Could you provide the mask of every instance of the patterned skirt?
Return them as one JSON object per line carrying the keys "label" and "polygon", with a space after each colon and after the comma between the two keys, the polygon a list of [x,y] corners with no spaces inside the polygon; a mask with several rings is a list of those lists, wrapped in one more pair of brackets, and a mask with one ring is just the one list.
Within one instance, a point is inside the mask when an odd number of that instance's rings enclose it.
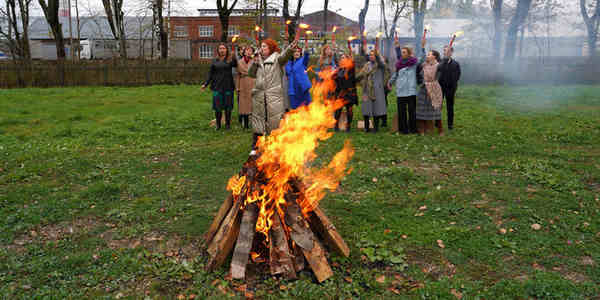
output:
{"label": "patterned skirt", "polygon": [[213,110],[219,112],[225,110],[233,110],[233,100],[234,98],[233,91],[224,91],[226,92],[213,91]]}
{"label": "patterned skirt", "polygon": [[441,109],[435,109],[424,85],[419,88],[417,97],[416,114],[416,120],[441,120],[442,118],[441,113]]}

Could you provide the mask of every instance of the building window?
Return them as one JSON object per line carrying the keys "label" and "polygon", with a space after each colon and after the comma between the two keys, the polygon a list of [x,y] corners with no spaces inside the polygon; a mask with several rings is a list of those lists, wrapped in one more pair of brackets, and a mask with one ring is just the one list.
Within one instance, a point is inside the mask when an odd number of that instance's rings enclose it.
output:
{"label": "building window", "polygon": [[230,37],[235,35],[239,35],[240,34],[240,30],[238,25],[229,25],[228,28],[228,36],[230,36]]}
{"label": "building window", "polygon": [[187,37],[188,35],[188,31],[186,26],[175,26],[174,29],[174,35],[176,38]]}
{"label": "building window", "polygon": [[200,25],[198,30],[199,32],[199,36],[202,37],[212,37],[213,35],[213,30],[214,26],[212,25]]}
{"label": "building window", "polygon": [[201,44],[199,47],[199,58],[208,59],[213,58],[213,45],[209,44]]}

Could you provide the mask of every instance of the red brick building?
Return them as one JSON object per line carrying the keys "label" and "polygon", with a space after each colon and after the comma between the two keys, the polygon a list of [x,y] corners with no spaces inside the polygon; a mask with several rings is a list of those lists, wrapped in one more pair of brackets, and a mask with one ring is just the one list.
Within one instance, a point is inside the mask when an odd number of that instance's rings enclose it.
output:
{"label": "red brick building", "polygon": [[[169,21],[170,57],[189,58],[196,60],[209,59],[215,58],[216,48],[220,42],[222,30],[217,9],[198,9],[199,16],[171,17]],[[359,35],[359,24],[334,12],[328,10],[328,26],[324,29],[323,22],[323,10],[309,14],[304,15],[299,22],[310,24],[313,32],[311,44],[318,46],[325,35],[329,41],[333,26],[337,26],[336,35],[338,43],[342,42],[349,35]],[[234,34],[240,35],[239,44],[248,43],[255,45],[254,28],[257,23],[256,10],[250,9],[238,9],[233,11],[229,19],[228,42]],[[285,27],[285,22],[276,9],[271,9],[269,13],[269,37],[279,40],[283,38]]]}
{"label": "red brick building", "polygon": [[[169,21],[169,38],[173,44],[182,45],[189,45],[191,58],[196,60],[201,59],[213,59],[216,53],[216,48],[220,42],[222,31],[221,24],[216,9],[198,9],[200,16],[171,17]],[[244,10],[240,9],[233,12],[229,19],[228,38],[229,42],[234,35],[239,35],[238,44],[248,43],[255,44],[254,32],[254,28],[257,23],[257,18],[253,10]],[[277,38],[281,36],[281,30],[285,26],[281,17],[269,15],[269,36]],[[277,14],[277,10],[273,10],[270,14]],[[189,41],[189,43],[178,43],[176,42]]]}

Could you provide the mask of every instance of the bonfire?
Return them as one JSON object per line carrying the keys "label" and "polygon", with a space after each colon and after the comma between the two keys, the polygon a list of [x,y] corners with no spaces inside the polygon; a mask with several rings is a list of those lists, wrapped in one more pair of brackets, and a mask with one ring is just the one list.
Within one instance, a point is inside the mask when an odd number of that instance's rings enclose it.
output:
{"label": "bonfire", "polygon": [[[334,71],[328,70],[318,73],[321,80],[313,83],[311,104],[292,111],[285,116],[277,130],[257,141],[257,155],[251,155],[244,164],[240,172],[229,179],[227,189],[230,193],[229,197],[224,201],[205,236],[207,250],[210,256],[207,269],[212,270],[222,265],[232,253],[230,271],[233,279],[245,279],[249,263],[265,264],[272,275],[281,275],[289,279],[297,278],[297,273],[308,266],[314,273],[318,281],[322,282],[334,274],[327,261],[327,249],[347,257],[350,250],[333,225],[318,205],[328,191],[335,191],[343,177],[351,171],[346,165],[355,152],[348,140],[328,164],[320,167],[311,167],[318,155],[314,152],[320,142],[329,138],[334,134],[330,131],[335,125],[334,112],[345,104],[343,100],[328,98],[335,94]],[[352,60],[342,61],[343,65],[351,64]]]}

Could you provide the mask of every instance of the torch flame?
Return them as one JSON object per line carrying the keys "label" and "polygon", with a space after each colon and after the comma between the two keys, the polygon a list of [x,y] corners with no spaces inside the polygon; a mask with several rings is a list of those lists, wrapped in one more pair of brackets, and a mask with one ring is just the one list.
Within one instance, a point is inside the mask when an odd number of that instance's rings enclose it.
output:
{"label": "torch flame", "polygon": [[289,23],[290,25],[292,21],[290,20],[286,20],[285,24],[289,25]]}
{"label": "torch flame", "polygon": [[309,30],[305,32],[307,33],[305,34],[309,35],[313,34],[313,32]]}
{"label": "torch flame", "polygon": [[333,33],[335,33],[337,29],[337,26],[334,26],[332,30]]}
{"label": "torch flame", "polygon": [[383,32],[378,32],[376,36],[376,38],[380,38],[383,34]]}
{"label": "torch flame", "polygon": [[366,28],[363,32],[363,36],[366,37],[367,36],[367,32]]}
{"label": "torch flame", "polygon": [[304,30],[310,28],[310,25],[304,23],[300,23],[302,24],[299,24],[299,28],[304,29]]}
{"label": "torch flame", "polygon": [[261,29],[261,27],[257,25],[255,25],[254,30],[254,31],[259,32]]}
{"label": "torch flame", "polygon": [[232,43],[235,43],[237,40],[239,36],[240,35],[234,35],[232,39]]}
{"label": "torch flame", "polygon": [[464,31],[458,31],[453,34],[455,38],[456,37],[459,37],[463,35],[464,35]]}
{"label": "torch flame", "polygon": [[261,255],[255,252],[252,252],[250,253],[252,261],[256,262],[257,260],[260,256]]}
{"label": "torch flame", "polygon": [[350,41],[356,40],[358,38],[355,36],[350,36],[350,38],[349,36],[347,40]]}
{"label": "torch flame", "polygon": [[229,179],[227,186],[227,190],[231,191],[234,196],[237,196],[241,194],[241,191],[244,185],[246,180],[246,176],[239,177],[237,174]]}
{"label": "torch flame", "polygon": [[431,26],[432,25],[428,24],[426,25],[425,25],[424,29],[427,31],[431,31]]}

